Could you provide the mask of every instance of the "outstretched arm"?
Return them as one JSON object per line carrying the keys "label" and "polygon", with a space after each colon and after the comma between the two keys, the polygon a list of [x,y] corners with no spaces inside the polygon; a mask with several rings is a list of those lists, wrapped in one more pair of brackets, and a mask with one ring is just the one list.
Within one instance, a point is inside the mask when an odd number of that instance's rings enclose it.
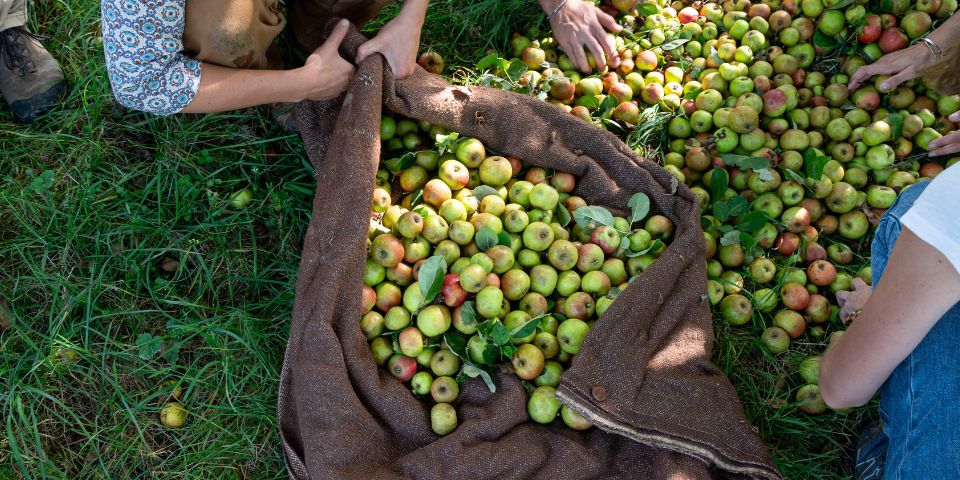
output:
{"label": "outstretched arm", "polygon": [[823,400],[834,409],[860,406],[868,402],[897,366],[911,353],[937,322],[960,298],[960,274],[942,253],[904,227],[895,245],[881,281],[851,326],[827,351],[822,362],[819,384]]}
{"label": "outstretched arm", "polygon": [[326,42],[308,57],[303,67],[292,70],[256,70],[227,68],[212,64],[203,64],[199,90],[195,97],[182,111],[188,113],[204,113],[225,111],[252,106],[280,102],[297,102],[305,99],[322,100],[336,97],[345,91],[355,70],[351,64],[340,57],[337,50],[348,29],[349,23],[344,19],[334,29]]}

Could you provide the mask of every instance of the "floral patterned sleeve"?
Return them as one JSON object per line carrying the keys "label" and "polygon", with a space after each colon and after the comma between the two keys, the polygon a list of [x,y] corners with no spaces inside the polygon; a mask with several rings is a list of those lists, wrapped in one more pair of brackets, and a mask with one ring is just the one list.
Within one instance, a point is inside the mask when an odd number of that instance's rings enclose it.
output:
{"label": "floral patterned sleeve", "polygon": [[107,70],[114,94],[118,101],[127,107],[160,115],[170,115],[181,111],[193,100],[199,87],[201,73],[200,62],[184,55],[182,38],[185,21],[185,0],[101,0],[102,27]]}

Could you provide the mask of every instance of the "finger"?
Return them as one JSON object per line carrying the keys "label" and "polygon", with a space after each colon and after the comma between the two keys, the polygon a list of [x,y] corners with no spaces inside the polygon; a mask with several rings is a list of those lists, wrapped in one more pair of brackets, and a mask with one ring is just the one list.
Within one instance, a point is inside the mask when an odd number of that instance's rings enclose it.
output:
{"label": "finger", "polygon": [[615,19],[611,16],[606,13],[601,9],[597,8],[596,10],[597,14],[597,18],[600,24],[607,30],[615,33],[620,31],[623,27],[617,23]]}
{"label": "finger", "polygon": [[838,305],[842,308],[846,302],[851,292],[847,291],[838,291],[835,295],[838,302]]}
{"label": "finger", "polygon": [[955,131],[936,139],[929,142],[928,148],[932,150],[948,145],[960,142],[960,131]]}
{"label": "finger", "polygon": [[593,58],[598,71],[603,71],[606,66],[606,58],[603,49],[598,41],[592,37],[587,37],[586,46]]}
{"label": "finger", "polygon": [[868,65],[857,69],[853,76],[852,76],[848,85],[848,89],[852,91],[858,87],[863,81],[875,74],[874,71],[876,69],[876,65]]}
{"label": "finger", "polygon": [[331,32],[326,41],[320,46],[318,50],[337,50],[340,44],[345,37],[349,26],[349,20],[343,19],[339,21]]}
{"label": "finger", "polygon": [[915,76],[912,68],[908,67],[902,71],[892,76],[886,80],[881,84],[881,88],[885,90],[891,90],[903,83],[914,78]]}
{"label": "finger", "polygon": [[853,289],[856,290],[864,288],[870,288],[870,287],[861,277],[857,277],[853,279],[852,284]]}
{"label": "finger", "polygon": [[960,143],[955,143],[940,148],[929,153],[928,155],[933,157],[946,155],[960,152]]}
{"label": "finger", "polygon": [[960,111],[959,111],[952,114],[948,117],[950,121],[956,122],[960,122]]}
{"label": "finger", "polygon": [[589,63],[586,58],[585,52],[579,42],[575,42],[570,47],[565,49],[573,62],[581,71],[589,73],[590,71]]}
{"label": "finger", "polygon": [[607,35],[605,31],[599,30],[595,33],[595,37],[603,49],[607,60],[609,59],[611,67],[618,67],[620,63],[620,59],[615,47],[614,42],[611,37]]}

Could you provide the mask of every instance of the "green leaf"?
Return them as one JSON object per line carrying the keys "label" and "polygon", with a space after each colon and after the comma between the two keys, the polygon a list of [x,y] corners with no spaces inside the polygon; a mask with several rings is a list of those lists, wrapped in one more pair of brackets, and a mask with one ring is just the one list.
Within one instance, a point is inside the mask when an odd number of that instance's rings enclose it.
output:
{"label": "green leaf", "polygon": [[649,212],[650,208],[650,199],[644,192],[637,192],[628,200],[628,205],[631,209],[631,217],[630,221],[631,225],[645,218]]}
{"label": "green leaf", "polygon": [[770,168],[771,164],[770,159],[763,157],[757,157],[732,154],[721,154],[720,157],[726,165],[746,169],[757,170]]}
{"label": "green leaf", "polygon": [[658,7],[652,3],[648,2],[641,2],[636,6],[637,12],[643,17],[653,15],[659,13]]}
{"label": "green leaf", "polygon": [[383,161],[385,167],[391,172],[396,173],[406,169],[414,165],[416,161],[416,155],[412,152],[408,152],[399,157]]}
{"label": "green leaf", "polygon": [[830,158],[823,155],[818,155],[816,151],[812,148],[808,148],[803,152],[804,166],[804,174],[815,181],[819,181],[823,174],[823,169]]}
{"label": "green leaf", "polygon": [[495,364],[498,358],[500,349],[499,349],[498,345],[488,342],[483,351],[482,354],[483,363],[487,365],[491,365]]}
{"label": "green leaf", "polygon": [[497,190],[487,185],[481,185],[471,191],[471,194],[478,202],[483,200],[486,196],[493,195],[498,195]]}
{"label": "green leaf", "polygon": [[562,226],[566,227],[570,223],[571,219],[570,213],[564,205],[560,204],[554,211],[558,222]]}
{"label": "green leaf", "polygon": [[506,358],[511,359],[516,351],[519,348],[512,344],[508,344],[501,347],[500,352],[501,356]]}
{"label": "green leaf", "polygon": [[454,147],[458,142],[457,141],[459,137],[459,133],[455,132],[452,132],[448,134],[435,134],[435,143],[438,148],[438,152],[442,155],[448,151],[453,151]]}
{"label": "green leaf", "polygon": [[42,194],[49,191],[53,184],[54,180],[54,172],[51,170],[45,170],[32,180],[30,184],[30,189],[37,194]]}
{"label": "green leaf", "polygon": [[476,65],[476,70],[486,70],[498,66],[500,59],[499,55],[495,54],[490,54],[480,60]]}
{"label": "green leaf", "polygon": [[583,106],[589,109],[594,109],[599,108],[600,102],[595,95],[586,95],[579,98],[575,105],[579,106]]}
{"label": "green leaf", "polygon": [[904,119],[904,117],[899,113],[894,112],[889,114],[885,120],[890,125],[891,129],[892,138],[897,139],[900,137],[902,130]]}
{"label": "green leaf", "polygon": [[452,353],[464,361],[470,361],[466,350],[467,338],[462,334],[452,331],[447,331],[443,336],[445,342]]}
{"label": "green leaf", "polygon": [[630,246],[630,240],[626,235],[621,238],[621,241],[615,254],[615,256],[619,256],[623,254],[628,251]]}
{"label": "green leaf", "polygon": [[730,208],[726,202],[722,201],[714,201],[712,208],[713,216],[716,217],[718,221],[722,222],[726,222],[730,217]]}
{"label": "green leaf", "polygon": [[728,173],[722,167],[715,167],[710,174],[710,184],[712,197],[715,203],[721,200],[726,192],[729,185]]}
{"label": "green leaf", "polygon": [[691,100],[695,100],[696,98],[703,90],[702,88],[697,88],[695,89],[690,91],[686,93],[683,97],[684,99]]}
{"label": "green leaf", "polygon": [[740,196],[734,196],[727,201],[727,204],[730,209],[729,215],[732,217],[737,217],[749,211],[749,202],[744,198]]}
{"label": "green leaf", "polygon": [[503,246],[512,247],[512,240],[509,233],[505,231],[501,231],[498,235],[498,244]]}
{"label": "green leaf", "polygon": [[732,245],[740,243],[740,232],[737,230],[733,230],[723,235],[720,239],[720,244],[724,246]]}
{"label": "green leaf", "polygon": [[481,377],[491,393],[496,393],[496,387],[489,372],[471,363],[465,363],[462,368],[461,373],[471,378]]}
{"label": "green leaf", "polygon": [[691,40],[689,39],[679,38],[667,42],[661,45],[661,49],[665,52],[670,51],[682,46]]}
{"label": "green leaf", "polygon": [[806,179],[802,175],[795,171],[790,169],[782,169],[784,176],[793,181],[801,185],[806,185]]}
{"label": "green leaf", "polygon": [[756,241],[753,236],[749,234],[744,232],[740,232],[739,239],[742,246],[748,251],[752,249],[756,245]]}
{"label": "green leaf", "polygon": [[491,331],[490,337],[494,344],[498,346],[504,346],[510,342],[511,335],[510,333],[503,323],[498,320],[494,322],[493,327]]}
{"label": "green leaf", "polygon": [[435,215],[436,213],[426,205],[421,203],[421,204],[414,206],[411,210],[422,216],[420,217],[426,218],[432,215]]}
{"label": "green leaf", "polygon": [[464,302],[461,306],[460,316],[461,320],[464,325],[476,325],[480,317],[476,309],[476,303],[472,300]]}
{"label": "green leaf", "polygon": [[169,364],[175,364],[179,358],[179,352],[181,346],[179,342],[175,344],[171,345],[164,351],[163,356]]}
{"label": "green leaf", "polygon": [[610,95],[606,95],[597,108],[596,116],[601,117],[609,111],[616,107],[618,103],[616,98]]}
{"label": "green leaf", "polygon": [[444,276],[447,270],[446,262],[443,256],[439,255],[434,255],[427,259],[421,267],[419,273],[418,282],[423,297],[420,308],[432,302],[438,294],[442,286]]}
{"label": "green leaf", "polygon": [[768,217],[766,213],[759,211],[754,211],[746,214],[741,217],[737,225],[737,229],[750,233],[755,233],[767,223]]}
{"label": "green leaf", "polygon": [[827,50],[831,50],[837,46],[838,42],[833,36],[829,36],[825,34],[820,30],[816,29],[813,34],[812,41],[813,45],[818,48]]}
{"label": "green leaf", "polygon": [[411,195],[411,200],[410,204],[412,208],[422,203],[423,192],[423,188],[417,188]]}
{"label": "green leaf", "polygon": [[477,246],[481,251],[485,251],[497,245],[499,241],[497,234],[489,227],[483,227],[476,233],[475,240]]}
{"label": "green leaf", "polygon": [[539,326],[541,321],[545,314],[541,314],[533,318],[510,332],[510,337],[514,339],[519,339],[527,337],[534,333]]}
{"label": "green leaf", "polygon": [[614,226],[614,218],[611,212],[605,208],[598,206],[585,206],[577,209],[573,212],[573,217],[577,224],[584,228],[595,228],[601,225],[612,227]]}
{"label": "green leaf", "polygon": [[136,339],[136,344],[138,348],[138,354],[141,359],[146,360],[150,360],[162,350],[161,339],[154,337],[149,333],[140,333]]}
{"label": "green leaf", "polygon": [[522,60],[516,59],[511,61],[507,67],[506,72],[507,76],[512,79],[517,80],[524,73],[528,70],[527,66]]}
{"label": "green leaf", "polygon": [[639,256],[644,255],[650,252],[656,251],[664,246],[664,243],[658,239],[653,242],[648,248],[637,252],[629,252],[625,255],[628,257],[635,257]]}

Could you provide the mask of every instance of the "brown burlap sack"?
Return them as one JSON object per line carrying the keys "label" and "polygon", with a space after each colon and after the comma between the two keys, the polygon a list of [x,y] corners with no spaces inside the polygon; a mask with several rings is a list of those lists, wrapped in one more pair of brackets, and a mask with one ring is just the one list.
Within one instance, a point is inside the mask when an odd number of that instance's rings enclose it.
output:
{"label": "brown burlap sack", "polygon": [[[640,159],[615,136],[533,98],[488,88],[456,87],[421,70],[403,81],[395,81],[378,54],[362,63],[343,102],[306,102],[298,106],[298,120],[308,154],[318,173],[312,219],[305,237],[289,342],[282,371],[278,412],[289,475],[297,479],[414,479],[780,478],[763,445],[743,416],[731,384],[709,360],[713,338],[706,288],[704,245],[694,196],[656,164]],[[519,157],[529,163],[575,174],[579,179],[576,193],[589,201],[623,213],[630,195],[641,190],[649,195],[654,211],[668,216],[677,227],[668,250],[623,293],[592,329],[557,391],[562,401],[594,422],[598,428],[579,433],[560,425],[542,426],[527,420],[525,391],[515,374],[499,372],[496,393],[491,395],[479,379],[464,383],[456,405],[460,424],[454,433],[441,438],[430,431],[429,406],[375,364],[360,328],[362,276],[371,196],[380,152],[379,127],[382,105],[401,115],[421,119],[482,140],[490,149]],[[363,38],[354,31],[341,47],[341,55],[350,60]]]}

